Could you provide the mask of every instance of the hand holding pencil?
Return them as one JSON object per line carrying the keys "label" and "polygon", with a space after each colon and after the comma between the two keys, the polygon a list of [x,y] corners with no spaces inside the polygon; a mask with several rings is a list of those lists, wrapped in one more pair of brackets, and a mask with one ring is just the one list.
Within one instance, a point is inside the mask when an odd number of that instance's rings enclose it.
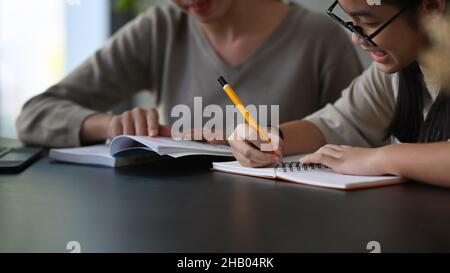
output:
{"label": "hand holding pencil", "polygon": [[228,84],[224,78],[220,77],[218,80],[221,85],[222,85],[223,89],[232,101],[248,123],[251,126],[256,130],[261,138],[268,143],[272,142],[266,133],[259,125],[246,108],[244,104],[238,96],[233,89],[230,84]]}
{"label": "hand holding pencil", "polygon": [[[282,147],[283,141],[279,135],[279,131],[272,128],[264,128],[259,125],[246,108],[244,104],[232,88],[222,76],[219,81],[223,89],[248,123],[238,125],[235,131],[228,139],[230,146],[234,146],[245,145],[245,147],[234,147],[238,149],[233,149],[233,153],[238,160],[246,166],[253,167],[261,167],[279,163],[282,159]],[[234,151],[245,151],[246,155],[242,155]],[[243,139],[248,143],[242,143]],[[259,136],[263,140],[259,141]]]}

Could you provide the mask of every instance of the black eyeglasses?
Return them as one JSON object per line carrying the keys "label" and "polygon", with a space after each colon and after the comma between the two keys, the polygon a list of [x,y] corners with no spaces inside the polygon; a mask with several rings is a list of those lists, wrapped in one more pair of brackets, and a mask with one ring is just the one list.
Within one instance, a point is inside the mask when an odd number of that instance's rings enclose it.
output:
{"label": "black eyeglasses", "polygon": [[340,2],[336,0],[327,11],[327,14],[337,22],[347,29],[351,31],[353,33],[357,35],[365,41],[372,46],[377,47],[379,46],[372,40],[385,29],[398,17],[408,8],[405,7],[403,8],[395,15],[389,20],[381,26],[373,33],[369,35],[365,34],[363,29],[359,26],[353,24],[353,22],[347,22],[342,19],[335,14],[334,15],[333,11],[339,3]]}

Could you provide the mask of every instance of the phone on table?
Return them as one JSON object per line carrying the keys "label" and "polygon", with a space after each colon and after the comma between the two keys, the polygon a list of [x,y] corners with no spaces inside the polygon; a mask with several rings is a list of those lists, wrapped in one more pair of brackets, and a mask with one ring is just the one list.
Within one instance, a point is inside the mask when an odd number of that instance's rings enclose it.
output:
{"label": "phone on table", "polygon": [[0,147],[0,174],[13,174],[21,172],[34,162],[38,160],[42,155],[44,150],[42,148],[24,147],[18,148],[14,148]]}

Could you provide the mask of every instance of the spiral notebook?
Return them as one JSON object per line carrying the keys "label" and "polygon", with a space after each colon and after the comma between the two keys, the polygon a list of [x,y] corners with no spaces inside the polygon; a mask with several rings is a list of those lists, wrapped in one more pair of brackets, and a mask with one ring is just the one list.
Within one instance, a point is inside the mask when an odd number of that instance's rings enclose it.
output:
{"label": "spiral notebook", "polygon": [[243,167],[237,161],[229,162],[217,162],[213,163],[213,170],[235,174],[242,175],[281,180],[313,186],[345,190],[351,190],[400,184],[407,182],[400,177],[390,176],[352,176],[339,174],[324,166],[320,165],[302,165],[297,161],[305,155],[299,155],[284,158],[283,162],[274,167],[268,168],[255,168]]}

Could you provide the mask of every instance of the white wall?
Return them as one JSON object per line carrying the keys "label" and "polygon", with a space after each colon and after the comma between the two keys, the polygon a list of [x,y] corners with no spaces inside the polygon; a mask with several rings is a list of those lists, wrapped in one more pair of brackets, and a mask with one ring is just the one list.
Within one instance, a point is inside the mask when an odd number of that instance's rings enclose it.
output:
{"label": "white wall", "polygon": [[59,80],[64,75],[65,55],[64,1],[46,0],[35,1],[23,0],[0,0],[0,137],[16,137],[15,121],[24,103],[32,96],[42,91]]}
{"label": "white wall", "polygon": [[66,72],[70,72],[80,64],[99,48],[103,46],[110,33],[110,0],[78,0],[80,4],[66,5],[66,21],[67,43],[67,53]]}
{"label": "white wall", "polygon": [[23,0],[0,0],[0,136],[16,138],[15,120],[25,102],[31,97],[45,90],[82,62],[98,48],[102,46],[109,35],[109,5],[111,0],[41,0],[37,1]]}

